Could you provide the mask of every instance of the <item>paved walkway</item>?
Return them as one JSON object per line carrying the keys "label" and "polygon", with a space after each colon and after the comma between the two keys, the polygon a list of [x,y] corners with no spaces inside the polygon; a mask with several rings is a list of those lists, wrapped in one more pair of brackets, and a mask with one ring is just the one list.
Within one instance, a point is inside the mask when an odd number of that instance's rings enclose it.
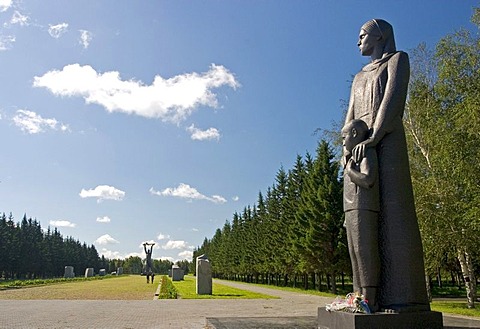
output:
{"label": "paved walkway", "polygon": [[[199,329],[205,328],[206,318],[237,317],[266,317],[275,318],[316,316],[318,307],[323,306],[327,303],[332,302],[330,298],[319,297],[305,294],[293,293],[227,281],[221,281],[221,283],[279,297],[278,299],[229,300],[225,299],[175,300],[123,301],[86,301],[38,300],[0,300],[0,328],[4,329],[23,328],[27,329],[78,328],[91,328],[100,329],[104,328],[127,329],[141,328],[146,329],[152,328]],[[457,318],[447,318],[445,324],[457,328],[480,328],[480,321]]]}

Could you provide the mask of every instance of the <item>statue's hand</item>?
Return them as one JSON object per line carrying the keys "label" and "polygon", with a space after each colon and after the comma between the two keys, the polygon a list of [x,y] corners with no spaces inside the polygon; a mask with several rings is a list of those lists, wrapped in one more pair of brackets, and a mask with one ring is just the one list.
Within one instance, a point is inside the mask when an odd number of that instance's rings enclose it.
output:
{"label": "statue's hand", "polygon": [[368,139],[358,144],[352,149],[353,157],[356,163],[359,163],[361,159],[365,157],[366,149],[370,147],[374,147],[376,144],[374,138],[368,138]]}
{"label": "statue's hand", "polygon": [[353,148],[352,153],[354,161],[358,163],[365,155],[366,146],[365,141],[358,144]]}
{"label": "statue's hand", "polygon": [[355,168],[355,163],[353,158],[349,158],[349,159],[346,165],[345,166],[345,174],[347,174],[348,175],[351,170]]}

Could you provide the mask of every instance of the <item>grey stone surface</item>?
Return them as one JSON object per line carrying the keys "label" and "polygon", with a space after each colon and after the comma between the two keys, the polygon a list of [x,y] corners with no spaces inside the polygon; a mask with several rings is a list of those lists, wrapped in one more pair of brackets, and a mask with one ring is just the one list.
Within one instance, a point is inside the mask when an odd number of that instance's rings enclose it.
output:
{"label": "grey stone surface", "polygon": [[[186,300],[182,299],[172,300],[115,301],[109,300],[7,300],[9,291],[0,291],[0,329],[82,329],[89,328],[116,329],[120,328],[165,329],[205,329],[206,318],[233,318],[254,323],[269,323],[268,329],[276,328],[276,318],[289,318],[316,317],[318,307],[331,302],[331,298],[288,292],[229,281],[219,281],[219,283],[278,297],[277,299],[210,299]],[[480,321],[469,318],[443,316],[445,329],[480,328]],[[233,323],[228,329],[244,329],[244,326],[237,326]],[[304,329],[298,325],[290,328]]]}
{"label": "grey stone surface", "polygon": [[[381,309],[393,309],[401,312],[411,308],[429,310],[424,272],[423,251],[417,220],[410,174],[407,146],[402,120],[406,99],[410,73],[409,56],[404,52],[396,50],[393,29],[389,23],[383,20],[377,19],[366,22],[360,30],[358,45],[362,55],[371,57],[371,61],[354,78],[345,124],[355,119],[364,120],[370,130],[369,138],[353,148],[350,156],[357,162],[365,156],[369,148],[375,149],[378,159],[378,172],[380,199],[380,209],[378,223],[378,247],[380,259],[380,281],[375,295]],[[361,282],[363,273],[355,269],[360,277]],[[362,234],[351,230],[350,235]]]}
{"label": "grey stone surface", "polygon": [[211,265],[206,255],[202,255],[196,258],[196,293],[199,295],[212,295],[212,274]]}
{"label": "grey stone surface", "polygon": [[85,273],[85,278],[89,277],[93,277],[94,275],[94,269],[92,268],[86,268]]}
{"label": "grey stone surface", "polygon": [[123,267],[118,267],[116,273],[116,275],[122,275],[123,273]]}
{"label": "grey stone surface", "polygon": [[99,276],[105,276],[106,274],[106,269],[100,269],[99,272]]}
{"label": "grey stone surface", "polygon": [[64,273],[64,278],[73,278],[75,277],[74,268],[73,266],[65,266]]}
{"label": "grey stone surface", "polygon": [[443,321],[442,314],[438,312],[427,311],[419,312],[393,313],[388,313],[378,312],[374,314],[349,313],[345,312],[329,312],[322,308],[318,308],[318,329],[343,329],[347,328],[352,329],[433,329],[443,329]]}
{"label": "grey stone surface", "polygon": [[172,265],[171,271],[172,275],[172,281],[179,281],[184,280],[184,271],[177,265]]}
{"label": "grey stone surface", "polygon": [[303,317],[243,317],[245,318],[231,317],[207,318],[206,321],[206,329],[273,329],[271,328],[280,329],[317,329],[317,318],[314,316],[305,316]]}

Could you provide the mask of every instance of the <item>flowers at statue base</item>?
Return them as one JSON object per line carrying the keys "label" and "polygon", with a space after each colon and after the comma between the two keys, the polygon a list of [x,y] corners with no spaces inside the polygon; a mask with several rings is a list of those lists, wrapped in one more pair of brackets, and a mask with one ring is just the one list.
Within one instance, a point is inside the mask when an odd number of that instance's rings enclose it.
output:
{"label": "flowers at statue base", "polygon": [[361,293],[355,292],[357,293],[351,293],[347,294],[345,298],[338,296],[335,299],[331,304],[326,304],[326,311],[340,311],[352,313],[363,313],[370,314],[372,313],[368,305],[368,302]]}

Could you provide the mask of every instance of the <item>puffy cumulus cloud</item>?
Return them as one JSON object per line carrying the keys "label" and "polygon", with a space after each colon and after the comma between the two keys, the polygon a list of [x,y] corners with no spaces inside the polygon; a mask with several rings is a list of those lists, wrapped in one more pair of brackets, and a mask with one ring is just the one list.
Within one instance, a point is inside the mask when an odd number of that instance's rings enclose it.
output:
{"label": "puffy cumulus cloud", "polygon": [[193,251],[186,250],[181,252],[177,255],[183,259],[181,260],[185,260],[192,261],[193,255]]}
{"label": "puffy cumulus cloud", "polygon": [[12,119],[15,125],[23,131],[31,134],[35,134],[45,132],[47,129],[50,130],[62,131],[63,132],[69,131],[69,126],[58,121],[54,118],[47,119],[32,111],[26,110],[17,110],[15,115]]}
{"label": "puffy cumulus cloud", "polygon": [[104,256],[105,258],[110,259],[124,259],[124,257],[119,253],[121,252],[116,251],[112,251],[105,248],[102,248],[99,254]]}
{"label": "puffy cumulus cloud", "polygon": [[212,64],[208,72],[202,73],[190,73],[173,77],[169,79],[165,79],[157,75],[151,85],[145,85],[141,81],[129,80],[122,80],[119,73],[115,71],[99,73],[89,65],[70,64],[66,66],[61,70],[53,70],[41,76],[35,76],[33,86],[47,88],[56,96],[83,97],[86,103],[92,103],[101,105],[109,112],[120,112],[137,115],[149,118],[157,118],[167,121],[178,123],[187,118],[198,106],[218,107],[217,95],[211,90],[224,86],[228,86],[235,89],[239,84],[232,73],[223,66]]}
{"label": "puffy cumulus cloud", "polygon": [[12,48],[13,44],[16,40],[15,36],[1,35],[0,38],[0,51],[4,51],[8,50]]}
{"label": "puffy cumulus cloud", "polygon": [[220,135],[219,131],[215,128],[210,128],[206,130],[201,130],[197,128],[192,124],[193,125],[189,126],[186,130],[191,134],[191,139],[193,140],[197,140],[201,141],[206,140],[218,140],[220,139]]}
{"label": "puffy cumulus cloud", "polygon": [[96,221],[100,223],[107,223],[111,222],[111,220],[108,216],[105,216],[101,217],[97,217]]}
{"label": "puffy cumulus cloud", "polygon": [[170,237],[170,235],[165,235],[161,233],[159,233],[157,237],[157,240],[162,240],[171,238]]}
{"label": "puffy cumulus cloud", "polygon": [[104,234],[95,240],[95,243],[99,245],[105,245],[114,244],[118,244],[119,242],[108,234]]}
{"label": "puffy cumulus cloud", "polygon": [[215,203],[223,203],[227,202],[226,199],[221,196],[217,195],[213,195],[209,197],[200,193],[194,188],[187,184],[181,183],[178,187],[174,188],[167,188],[162,191],[157,191],[153,189],[153,187],[149,190],[151,194],[161,196],[169,196],[187,199],[190,200],[206,200]]}
{"label": "puffy cumulus cloud", "polygon": [[104,185],[98,185],[96,188],[87,190],[83,189],[81,191],[79,194],[81,198],[88,198],[90,197],[97,198],[97,202],[100,202],[104,200],[111,200],[120,201],[124,198],[126,193],[112,186]]}
{"label": "puffy cumulus cloud", "polygon": [[79,43],[84,47],[82,48],[87,49],[88,48],[93,37],[92,33],[86,30],[79,30],[80,34],[80,36]]}
{"label": "puffy cumulus cloud", "polygon": [[12,6],[13,2],[12,0],[0,0],[0,12],[4,12],[6,11]]}
{"label": "puffy cumulus cloud", "polygon": [[17,11],[14,11],[14,12],[9,22],[4,24],[5,27],[10,27],[8,26],[13,25],[28,26],[29,24],[30,19],[28,16],[24,15]]}
{"label": "puffy cumulus cloud", "polygon": [[173,257],[167,256],[163,256],[158,259],[163,260],[167,260],[173,263],[174,263],[175,259]]}
{"label": "puffy cumulus cloud", "polygon": [[53,25],[49,24],[48,32],[50,35],[52,37],[56,39],[60,38],[63,34],[67,32],[68,28],[68,23],[59,23],[61,24]]}
{"label": "puffy cumulus cloud", "polygon": [[51,225],[55,227],[68,227],[73,228],[77,225],[67,220],[51,220],[49,223],[49,225]]}
{"label": "puffy cumulus cloud", "polygon": [[165,244],[160,247],[165,250],[182,249],[186,249],[188,246],[186,242],[182,240],[170,240]]}
{"label": "puffy cumulus cloud", "polygon": [[239,201],[239,197],[238,196],[234,196],[233,198],[232,196],[232,200],[236,202]]}

